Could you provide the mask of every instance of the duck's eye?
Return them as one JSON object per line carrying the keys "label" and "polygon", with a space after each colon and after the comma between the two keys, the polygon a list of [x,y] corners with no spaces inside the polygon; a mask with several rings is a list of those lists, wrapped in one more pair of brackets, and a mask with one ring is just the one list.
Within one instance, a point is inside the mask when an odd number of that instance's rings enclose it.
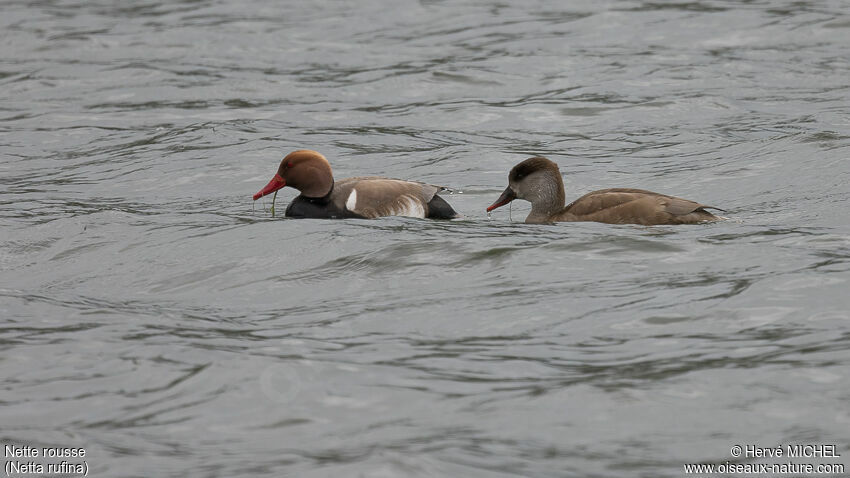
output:
{"label": "duck's eye", "polygon": [[292,162],[288,162],[286,166],[289,168],[292,168],[293,167],[293,163]]}

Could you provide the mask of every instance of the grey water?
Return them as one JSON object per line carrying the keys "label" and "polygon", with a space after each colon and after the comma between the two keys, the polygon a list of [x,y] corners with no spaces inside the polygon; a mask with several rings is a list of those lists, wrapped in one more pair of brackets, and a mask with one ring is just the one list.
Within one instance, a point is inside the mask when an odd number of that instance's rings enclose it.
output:
{"label": "grey water", "polygon": [[[687,463],[764,463],[764,458],[730,455],[733,445],[834,444],[841,458],[820,457],[814,463],[850,465],[850,4],[843,1],[380,1],[80,1],[0,2],[0,445],[83,448],[91,477],[359,476],[682,477]],[[424,181],[453,188],[443,196],[465,217],[451,221],[392,218],[335,221],[286,219],[280,214],[296,192],[282,189],[272,218],[270,197],[251,202],[287,152],[307,148],[327,155],[337,177],[376,175]],[[531,155],[544,155],[561,165],[568,201],[594,189],[636,186],[725,208],[729,220],[716,224],[652,227],[582,223],[524,225],[528,202],[485,213],[505,186],[510,167]]]}

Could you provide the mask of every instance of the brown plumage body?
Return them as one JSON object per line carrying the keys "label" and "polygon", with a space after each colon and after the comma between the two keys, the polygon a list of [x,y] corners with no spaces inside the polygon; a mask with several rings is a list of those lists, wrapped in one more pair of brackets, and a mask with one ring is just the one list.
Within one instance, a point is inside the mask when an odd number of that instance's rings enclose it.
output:
{"label": "brown plumage body", "polygon": [[378,177],[351,177],[335,182],[330,199],[336,207],[341,209],[346,207],[346,203],[351,196],[352,191],[357,190],[356,205],[351,211],[365,218],[374,218],[393,215],[416,217],[429,217],[429,204],[443,188],[439,186],[419,182]]}
{"label": "brown plumage body", "polygon": [[621,188],[605,189],[588,193],[565,206],[565,195],[563,181],[557,164],[543,157],[534,157],[517,164],[509,174],[509,185],[498,199],[486,210],[490,211],[515,199],[523,199],[532,203],[532,210],[526,219],[525,223],[541,223],[587,221],[617,224],[661,225],[666,224],[693,224],[724,219],[707,211],[706,208],[718,209],[694,201],[640,189]]}

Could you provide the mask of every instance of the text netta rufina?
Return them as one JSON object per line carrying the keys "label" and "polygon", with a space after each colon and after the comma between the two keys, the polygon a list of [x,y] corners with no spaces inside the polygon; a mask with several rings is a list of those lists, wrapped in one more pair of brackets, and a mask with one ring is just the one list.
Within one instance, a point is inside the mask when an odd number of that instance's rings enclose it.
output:
{"label": "text netta rufina", "polygon": [[616,224],[662,225],[667,224],[693,224],[724,219],[710,213],[705,208],[719,209],[689,200],[639,189],[617,188],[592,191],[565,206],[565,194],[562,178],[557,164],[543,157],[534,157],[517,164],[509,173],[509,185],[495,202],[487,208],[487,212],[520,198],[532,203],[532,210],[524,222],[529,223],[542,223],[588,221]]}
{"label": "text netta rufina", "polygon": [[288,154],[281,162],[277,173],[266,186],[253,196],[254,201],[287,186],[297,189],[301,193],[287,207],[285,216],[300,218],[374,218],[384,216],[400,216],[424,218],[450,219],[458,216],[451,206],[437,194],[446,188],[424,183],[377,177],[357,177],[334,181],[330,164],[322,154],[309,150],[299,150]]}

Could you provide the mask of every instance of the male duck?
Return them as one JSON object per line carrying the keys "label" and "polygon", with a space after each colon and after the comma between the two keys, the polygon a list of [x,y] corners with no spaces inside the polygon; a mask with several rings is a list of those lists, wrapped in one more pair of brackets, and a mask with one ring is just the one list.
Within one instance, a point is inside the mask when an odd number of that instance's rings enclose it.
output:
{"label": "male duck", "polygon": [[424,218],[451,219],[459,216],[451,206],[437,194],[446,188],[423,183],[378,177],[353,177],[334,182],[330,163],[321,153],[309,150],[300,150],[289,153],[281,162],[276,174],[266,186],[253,196],[254,201],[288,185],[301,193],[288,206],[285,213],[286,217],[305,218],[374,218],[384,216],[402,216]]}

